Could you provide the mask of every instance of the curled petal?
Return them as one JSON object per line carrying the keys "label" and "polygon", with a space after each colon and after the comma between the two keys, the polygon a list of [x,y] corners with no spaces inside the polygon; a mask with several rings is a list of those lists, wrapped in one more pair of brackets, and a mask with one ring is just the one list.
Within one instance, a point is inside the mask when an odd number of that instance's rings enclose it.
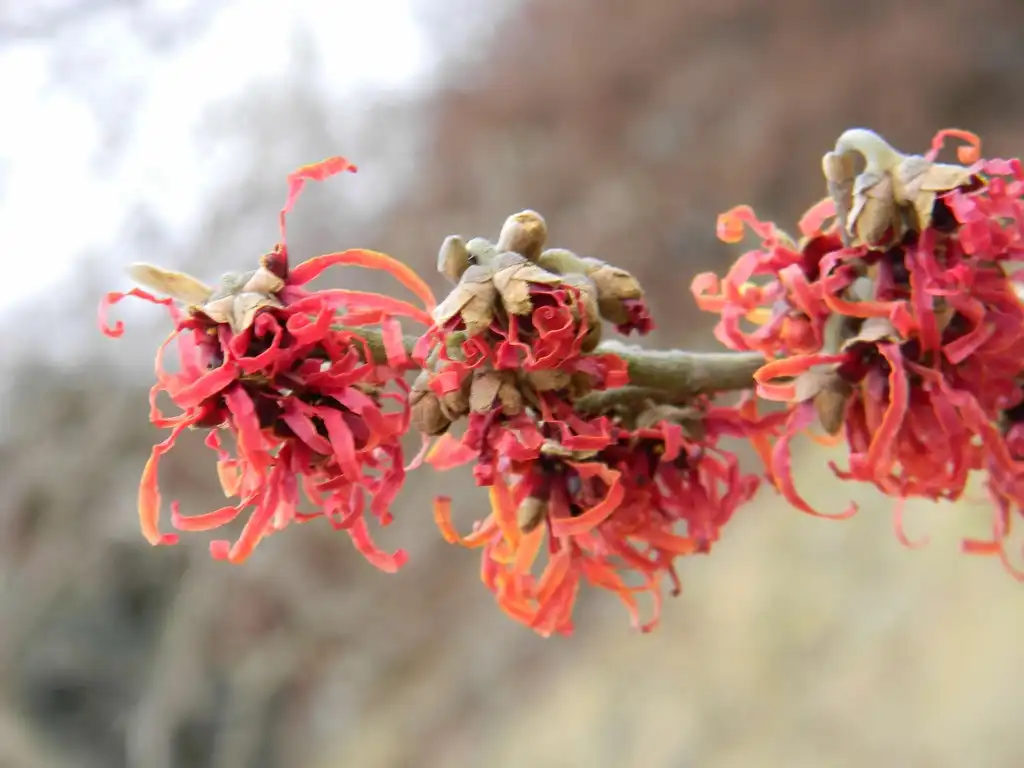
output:
{"label": "curled petal", "polygon": [[98,322],[101,330],[107,337],[118,338],[122,336],[124,331],[124,322],[119,320],[112,327],[108,324],[107,319],[110,307],[118,303],[129,296],[139,298],[154,304],[173,307],[173,299],[168,298],[162,299],[140,289],[134,288],[126,292],[108,292],[101,301],[98,312]]}
{"label": "curled petal", "polygon": [[159,531],[159,519],[161,500],[158,484],[158,468],[161,457],[172,449],[180,434],[190,425],[184,422],[174,427],[170,435],[162,442],[154,446],[144,469],[140,483],[138,502],[138,510],[142,534],[152,546],[176,544],[179,538],[176,534],[164,534]]}
{"label": "curled petal", "polygon": [[621,473],[602,464],[594,463],[581,463],[569,462],[583,478],[598,477],[608,486],[607,494],[599,503],[577,516],[568,518],[553,518],[551,522],[552,536],[574,536],[584,534],[604,522],[621,504],[625,496],[625,489],[621,480]]}
{"label": "curled petal", "polygon": [[811,425],[818,418],[812,402],[807,402],[799,405],[792,411],[784,433],[778,440],[772,451],[771,464],[772,479],[786,500],[796,508],[814,517],[838,520],[850,518],[857,513],[858,509],[857,504],[852,504],[843,512],[836,514],[828,514],[817,511],[800,495],[795,486],[792,472],[790,442],[796,435]]}
{"label": "curled petal", "polygon": [[286,242],[286,217],[290,213],[307,181],[323,181],[333,176],[346,171],[354,173],[359,169],[341,156],[333,156],[317,163],[305,165],[291,173],[287,178],[288,190],[286,201],[280,213],[280,224],[282,243]]}
{"label": "curled petal", "polygon": [[436,306],[436,301],[429,287],[413,270],[403,263],[386,254],[364,249],[352,249],[344,251],[331,253],[311,258],[293,268],[290,274],[289,285],[300,286],[313,280],[325,270],[333,266],[358,266],[364,268],[384,271],[391,275],[414,294],[423,304],[427,311],[427,319],[425,324],[429,325],[433,319],[428,314]]}
{"label": "curled petal", "polygon": [[[377,313],[377,319],[389,316],[408,317],[428,326],[432,321],[431,314],[405,301],[376,293],[344,289],[326,289],[315,293],[323,305],[338,311],[348,312],[353,311],[360,314]],[[296,288],[290,286],[281,293],[286,300],[298,294]]]}
{"label": "curled petal", "polygon": [[774,234],[774,226],[768,222],[763,222],[759,220],[751,207],[747,205],[739,205],[719,215],[716,227],[716,234],[722,242],[734,244],[742,241],[744,234],[744,226],[748,227],[760,237],[767,238]]}
{"label": "curled petal", "polygon": [[355,547],[365,559],[380,570],[389,573],[395,573],[408,562],[408,553],[400,548],[391,554],[379,548],[373,541],[370,535],[364,519],[360,517],[356,517],[350,526],[346,528]]}

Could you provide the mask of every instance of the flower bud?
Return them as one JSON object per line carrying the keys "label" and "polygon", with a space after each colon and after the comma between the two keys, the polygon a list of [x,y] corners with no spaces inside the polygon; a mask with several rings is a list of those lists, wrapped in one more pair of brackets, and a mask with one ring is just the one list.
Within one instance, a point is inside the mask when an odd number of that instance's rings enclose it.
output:
{"label": "flower bud", "polygon": [[824,378],[821,389],[814,397],[814,406],[823,429],[830,435],[837,435],[841,430],[845,421],[846,407],[854,391],[849,384],[836,374],[831,374]]}
{"label": "flower bud", "polygon": [[545,519],[548,513],[549,505],[545,500],[530,496],[522,501],[518,507],[516,513],[517,524],[520,530],[524,533],[528,533],[536,529]]}
{"label": "flower bud", "polygon": [[547,230],[546,223],[541,215],[531,210],[525,210],[511,216],[505,221],[497,242],[496,247],[499,252],[515,252],[532,261],[536,261],[544,247],[547,237]]}
{"label": "flower bud", "polygon": [[442,434],[448,430],[452,421],[446,414],[439,397],[428,388],[429,375],[425,370],[417,378],[410,391],[411,422],[414,428],[422,434],[433,436]]}
{"label": "flower bud", "polygon": [[[572,382],[573,378],[571,374],[559,369],[540,369],[542,370],[529,371],[524,374],[524,378],[536,392],[556,391],[568,388]],[[590,380],[589,377],[584,377],[589,385]]]}
{"label": "flower bud", "polygon": [[470,254],[464,241],[458,235],[449,235],[443,242],[439,250],[438,259],[438,271],[453,284],[457,284],[471,263]]}
{"label": "flower bud", "polygon": [[499,405],[504,415],[515,416],[523,411],[523,397],[519,389],[516,371],[477,370],[473,378],[469,394],[469,409],[475,413],[487,413]]}

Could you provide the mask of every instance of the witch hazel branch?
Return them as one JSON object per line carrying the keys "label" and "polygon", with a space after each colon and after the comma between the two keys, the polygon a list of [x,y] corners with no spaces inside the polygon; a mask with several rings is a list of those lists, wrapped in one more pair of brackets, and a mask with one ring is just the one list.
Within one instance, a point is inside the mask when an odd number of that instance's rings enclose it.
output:
{"label": "witch hazel branch", "polygon": [[[846,462],[826,465],[842,481],[870,484],[893,498],[896,535],[910,547],[899,518],[906,498],[959,500],[973,477],[981,477],[991,497],[990,536],[963,541],[964,552],[995,557],[1020,581],[1024,576],[1007,555],[1011,534],[1024,502],[1024,310],[1013,265],[1024,253],[1024,171],[1019,160],[984,159],[979,138],[963,130],[940,131],[924,154],[903,154],[871,130],[846,131],[822,160],[825,197],[810,207],[792,235],[742,205],[719,216],[718,237],[726,243],[755,242],[723,275],[696,275],[692,292],[699,308],[719,316],[714,335],[726,349],[715,353],[649,349],[635,342],[655,327],[641,284],[615,264],[550,244],[545,218],[529,209],[508,217],[495,238],[448,236],[439,248],[438,271],[452,286],[440,303],[415,271],[388,255],[354,247],[290,264],[286,220],[304,185],[357,169],[338,156],[289,175],[279,242],[245,271],[225,275],[215,284],[145,263],[128,267],[138,288],[104,297],[99,322],[107,336],[122,336],[123,324],[107,324],[108,308],[129,296],[165,307],[174,328],[157,354],[149,420],[168,435],[154,447],[141,476],[138,507],[142,533],[152,545],[173,545],[184,534],[232,529],[236,534],[209,543],[213,558],[242,564],[265,537],[306,521],[343,531],[371,565],[393,573],[407,561],[406,552],[381,550],[373,532],[392,523],[391,507],[409,472],[468,467],[489,503],[468,532],[457,530],[448,497],[435,499],[432,513],[444,540],[479,553],[482,580],[506,614],[544,636],[572,633],[574,601],[582,588],[613,592],[642,632],[657,626],[664,595],[679,593],[678,558],[709,554],[729,523],[766,484],[804,514],[842,520],[858,509],[816,510],[800,493],[791,468],[791,442],[802,436],[845,448]],[[203,433],[229,504],[212,512],[183,512],[175,501],[165,518],[158,480],[159,462],[186,429]],[[334,265],[383,271],[413,299],[351,289],[312,289],[308,284]],[[762,466],[746,468],[722,442],[748,441]],[[948,141],[957,141],[957,163],[937,162]],[[410,432],[422,437],[416,456],[403,452]],[[737,392],[726,406],[716,395]],[[177,364],[164,364],[173,346]]]}

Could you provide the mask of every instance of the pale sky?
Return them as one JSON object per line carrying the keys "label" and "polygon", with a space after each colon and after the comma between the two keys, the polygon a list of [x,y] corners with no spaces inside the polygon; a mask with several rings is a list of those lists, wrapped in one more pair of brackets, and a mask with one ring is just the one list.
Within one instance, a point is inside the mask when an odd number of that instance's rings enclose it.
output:
{"label": "pale sky", "polygon": [[[209,175],[193,143],[199,118],[210,105],[241,92],[249,81],[265,80],[285,71],[289,63],[289,31],[304,20],[320,53],[325,76],[336,88],[355,87],[405,88],[427,76],[431,59],[412,17],[409,0],[305,0],[300,4],[250,0],[228,5],[200,38],[153,65],[133,141],[125,149],[122,172],[108,176],[98,174],[93,161],[99,133],[87,107],[61,89],[47,89],[48,53],[44,44],[19,45],[0,53],[0,166],[8,175],[0,194],[0,234],[6,283],[22,286],[15,297],[8,291],[0,293],[0,312],[59,280],[73,270],[80,255],[90,246],[101,247],[115,236],[125,216],[138,201],[148,201],[171,226],[187,227],[194,218],[204,180]],[[111,47],[103,51],[128,67],[150,65],[111,29]]]}

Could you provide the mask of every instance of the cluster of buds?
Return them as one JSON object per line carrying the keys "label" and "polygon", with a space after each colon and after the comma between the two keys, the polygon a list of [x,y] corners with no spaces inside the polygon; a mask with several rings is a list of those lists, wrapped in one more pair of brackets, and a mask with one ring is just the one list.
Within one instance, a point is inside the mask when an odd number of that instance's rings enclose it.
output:
{"label": "cluster of buds", "polygon": [[647,334],[653,327],[640,284],[629,272],[593,258],[581,257],[565,249],[547,247],[547,226],[540,214],[527,210],[508,217],[495,244],[481,237],[467,241],[453,235],[445,239],[439,251],[438,271],[455,286],[434,310],[432,326],[417,344],[414,355],[423,370],[413,387],[413,421],[422,433],[432,436],[444,434],[460,418],[469,416],[468,445],[480,455],[476,470],[478,481],[486,486],[493,475],[492,425],[520,419],[529,410],[548,420],[563,417],[574,401],[592,390],[620,386],[629,380],[625,362],[618,356],[599,351],[603,319],[615,325],[619,332]]}
{"label": "cluster of buds", "polygon": [[[218,473],[225,494],[239,502],[208,513],[186,516],[173,503],[171,525],[180,531],[209,531],[232,523],[246,510],[252,511],[236,541],[216,540],[210,546],[213,557],[239,563],[247,558],[262,538],[293,523],[321,517],[348,533],[357,549],[382,570],[395,571],[405,559],[405,552],[386,553],[374,545],[364,516],[367,511],[383,526],[391,522],[389,507],[405,476],[401,441],[409,427],[411,412],[404,374],[412,366],[398,318],[428,323],[434,302],[430,289],[404,265],[383,254],[359,249],[327,254],[290,267],[285,239],[285,219],[305,182],[356,169],[340,157],[297,170],[289,179],[289,196],[281,214],[281,241],[251,272],[225,275],[216,289],[183,274],[140,263],[130,268],[131,277],[155,293],[139,290],[108,294],[101,307],[101,326],[110,337],[123,334],[123,322],[109,328],[105,318],[108,307],[129,295],[168,307],[175,328],[156,356],[156,382],[150,394],[152,424],[171,433],[154,448],[140,483],[139,511],[143,533],[152,544],[175,544],[179,536],[159,530],[161,500],[157,479],[158,463],[187,428],[207,430],[206,445],[218,454]],[[333,265],[351,265],[387,271],[416,294],[423,307],[384,296],[349,289],[309,290],[302,287]],[[173,341],[177,346],[179,370],[170,373],[164,366],[165,351]],[[166,394],[181,413],[165,417],[156,400]],[[311,511],[300,510],[300,491],[310,503]],[[233,443],[233,454],[222,444],[225,434]]]}
{"label": "cluster of buds", "polygon": [[[1024,501],[1020,459],[1024,456],[1014,425],[1024,399],[1024,312],[1011,264],[1024,256],[1024,170],[1019,160],[982,159],[978,137],[962,131],[940,131],[925,155],[903,155],[870,130],[856,129],[845,132],[822,161],[829,196],[809,210],[800,223],[801,239],[794,239],[742,206],[719,217],[719,236],[729,242],[739,242],[747,225],[762,242],[738,259],[723,281],[710,274],[697,276],[692,287],[701,308],[721,314],[715,335],[731,349],[760,351],[769,362],[756,375],[760,397],[790,403],[789,424],[773,450],[771,469],[776,484],[795,507],[817,514],[794,488],[789,465],[789,440],[815,423],[848,445],[849,467],[830,466],[840,478],[871,483],[893,498],[959,499],[973,472],[984,471],[998,503],[991,542],[966,541],[965,550],[1004,555],[1012,510]],[[966,141],[958,150],[959,165],[935,161],[950,137]],[[855,172],[856,158],[863,160],[863,171]],[[908,543],[897,518],[898,536]],[[854,505],[838,516],[855,513]]]}

